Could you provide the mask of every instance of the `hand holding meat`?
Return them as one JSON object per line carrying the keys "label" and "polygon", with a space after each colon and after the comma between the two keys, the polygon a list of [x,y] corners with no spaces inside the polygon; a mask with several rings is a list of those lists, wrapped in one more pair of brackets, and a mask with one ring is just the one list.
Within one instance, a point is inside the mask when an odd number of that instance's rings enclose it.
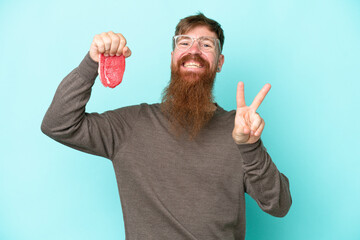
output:
{"label": "hand holding meat", "polygon": [[131,50],[126,46],[127,42],[125,38],[122,34],[109,31],[110,32],[105,32],[94,36],[93,41],[90,47],[90,56],[95,62],[99,62],[99,56],[100,54],[104,54],[104,56],[117,56],[124,55],[124,57],[129,57],[131,54]]}
{"label": "hand holding meat", "polygon": [[256,111],[260,105],[271,88],[271,84],[265,84],[255,98],[253,102],[250,106],[246,106],[245,102],[244,93],[244,83],[239,81],[237,89],[237,107],[233,133],[232,131],[232,136],[236,144],[248,144],[257,142],[259,140],[265,125],[264,121]]}

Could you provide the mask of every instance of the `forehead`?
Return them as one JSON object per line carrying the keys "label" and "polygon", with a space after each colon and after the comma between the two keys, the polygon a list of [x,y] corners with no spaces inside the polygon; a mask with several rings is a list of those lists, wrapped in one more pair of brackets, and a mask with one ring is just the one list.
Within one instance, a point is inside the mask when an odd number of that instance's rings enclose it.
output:
{"label": "forehead", "polygon": [[200,37],[205,36],[216,38],[217,38],[217,36],[214,32],[210,31],[208,27],[206,26],[197,26],[184,33],[181,34],[188,35],[189,35],[196,38]]}

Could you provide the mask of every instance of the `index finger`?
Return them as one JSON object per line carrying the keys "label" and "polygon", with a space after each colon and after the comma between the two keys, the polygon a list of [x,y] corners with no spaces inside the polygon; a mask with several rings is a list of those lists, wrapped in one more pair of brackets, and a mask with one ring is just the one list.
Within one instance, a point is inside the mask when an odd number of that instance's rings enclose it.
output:
{"label": "index finger", "polygon": [[238,84],[237,89],[236,102],[237,100],[237,108],[244,107],[246,106],[244,94],[244,84],[241,80]]}
{"label": "index finger", "polygon": [[268,83],[264,85],[264,86],[257,95],[254,100],[250,106],[250,107],[255,109],[255,111],[256,111],[262,102],[269,91],[271,87],[272,86]]}

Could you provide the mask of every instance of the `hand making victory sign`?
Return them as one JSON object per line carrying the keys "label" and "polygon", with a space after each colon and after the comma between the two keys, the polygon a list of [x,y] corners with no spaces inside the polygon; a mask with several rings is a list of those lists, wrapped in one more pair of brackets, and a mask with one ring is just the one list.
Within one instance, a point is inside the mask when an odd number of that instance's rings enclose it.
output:
{"label": "hand making victory sign", "polygon": [[236,111],[234,129],[232,133],[232,136],[236,144],[248,144],[257,142],[260,138],[260,137],[265,125],[264,121],[256,111],[260,105],[271,88],[271,84],[265,84],[263,88],[259,92],[250,106],[246,106],[244,94],[244,83],[239,81],[237,89],[237,107]]}

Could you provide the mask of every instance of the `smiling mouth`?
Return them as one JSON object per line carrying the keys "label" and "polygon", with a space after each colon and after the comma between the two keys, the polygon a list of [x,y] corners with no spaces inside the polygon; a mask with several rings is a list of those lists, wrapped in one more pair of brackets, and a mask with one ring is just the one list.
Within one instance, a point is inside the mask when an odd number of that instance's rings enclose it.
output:
{"label": "smiling mouth", "polygon": [[203,68],[203,65],[199,64],[201,63],[190,61],[192,62],[185,62],[181,65],[183,65],[183,67],[188,68]]}

